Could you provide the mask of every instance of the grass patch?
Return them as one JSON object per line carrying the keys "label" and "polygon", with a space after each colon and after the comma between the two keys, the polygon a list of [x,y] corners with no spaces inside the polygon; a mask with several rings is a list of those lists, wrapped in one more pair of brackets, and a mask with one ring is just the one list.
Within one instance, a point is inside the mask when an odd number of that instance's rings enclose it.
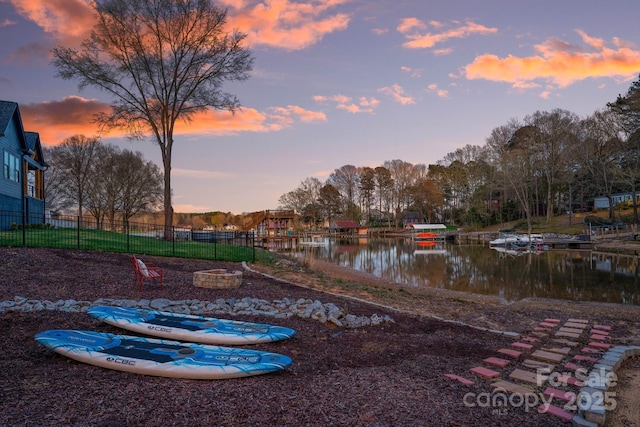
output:
{"label": "grass patch", "polygon": [[0,231],[0,246],[17,247],[45,247],[67,249],[91,250],[109,252],[130,253],[159,256],[204,259],[236,262],[251,261],[269,262],[269,252],[251,247],[220,243],[199,242],[187,240],[181,241],[169,241],[143,236],[137,236],[102,230],[56,228],[58,229],[32,229]]}

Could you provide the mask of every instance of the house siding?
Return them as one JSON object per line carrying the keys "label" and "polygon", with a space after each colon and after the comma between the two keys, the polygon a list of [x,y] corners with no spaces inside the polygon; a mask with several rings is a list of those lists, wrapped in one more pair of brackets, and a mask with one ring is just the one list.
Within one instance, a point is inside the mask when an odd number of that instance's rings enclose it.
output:
{"label": "house siding", "polygon": [[[40,224],[44,222],[45,203],[44,198],[44,192],[37,189],[35,193],[36,197],[31,197],[25,194],[25,181],[27,167],[25,156],[27,149],[32,149],[35,156],[37,152],[37,159],[31,158],[31,168],[36,171],[37,177],[42,182],[44,166],[38,133],[30,133],[31,147],[23,129],[17,104],[6,101],[0,101],[0,165],[3,165],[0,169],[0,229],[9,229],[13,223],[22,223],[23,219],[28,224]],[[19,183],[4,176],[4,157],[6,152],[18,158],[19,168]]]}
{"label": "house siding", "polygon": [[[612,195],[612,201],[614,205],[619,203],[632,202],[632,193],[617,193]],[[594,208],[599,209],[609,209],[609,201],[608,197],[604,196],[594,197]],[[640,192],[636,196],[637,201],[640,202]]]}
{"label": "house siding", "polygon": [[[14,117],[5,131],[4,135],[0,136],[0,155],[2,156],[0,159],[0,164],[4,165],[4,153],[7,151],[20,159],[22,165],[22,156],[21,147],[17,144],[20,139],[18,128],[15,117]],[[3,171],[0,175],[0,194],[20,199],[22,196],[21,182],[16,182],[5,178]],[[21,172],[20,179],[22,182],[23,177]]]}

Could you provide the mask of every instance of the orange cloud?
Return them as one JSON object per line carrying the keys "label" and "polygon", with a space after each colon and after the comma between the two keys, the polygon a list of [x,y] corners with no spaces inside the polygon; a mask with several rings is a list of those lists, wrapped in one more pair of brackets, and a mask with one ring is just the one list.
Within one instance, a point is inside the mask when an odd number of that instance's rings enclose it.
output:
{"label": "orange cloud", "polygon": [[94,17],[91,2],[87,0],[67,0],[63,1],[51,0],[9,0],[20,15],[32,21],[46,32],[61,40],[65,44],[72,44],[76,45],[81,40],[87,38],[93,25]]}
{"label": "orange cloud", "polygon": [[[289,0],[221,0],[220,5],[229,9],[229,29],[236,28],[248,34],[247,45],[265,45],[292,50],[302,49],[317,43],[327,34],[345,29],[349,22],[349,16],[344,13],[327,14],[328,10],[352,0],[316,0],[304,2]],[[94,21],[92,0],[9,0],[19,14],[39,26],[62,45],[78,46],[80,42],[88,37]],[[7,25],[12,23],[6,20],[1,25]]]}
{"label": "orange cloud", "polygon": [[538,55],[522,58],[510,55],[503,59],[495,55],[481,55],[463,69],[464,76],[468,79],[481,79],[511,83],[513,88],[527,88],[538,87],[540,80],[561,88],[587,78],[608,77],[617,77],[627,80],[636,76],[640,67],[640,50],[632,44],[613,38],[613,49],[601,39],[591,37],[583,31],[577,30],[585,45],[579,46],[554,38],[534,47]]}
{"label": "orange cloud", "polygon": [[20,104],[20,110],[25,130],[39,133],[42,143],[49,146],[60,144],[66,138],[80,134],[94,137],[99,132],[98,125],[94,123],[94,115],[100,112],[108,111],[110,107],[105,103],[95,100],[90,100],[75,96],[71,96],[58,101],[50,101],[37,104]]}
{"label": "orange cloud", "polygon": [[448,98],[449,92],[445,89],[443,89],[439,88],[437,84],[429,84],[427,87],[428,91],[436,94],[438,97],[443,98]]}
{"label": "orange cloud", "polygon": [[9,55],[8,62],[24,65],[36,64],[46,66],[49,61],[49,54],[52,47],[45,44],[39,43],[28,43],[30,44],[23,45],[19,47]]}
{"label": "orange cloud", "polygon": [[8,19],[4,19],[4,20],[0,22],[0,28],[8,26],[15,25],[16,23],[17,22]]}
{"label": "orange cloud", "polygon": [[332,102],[336,104],[336,109],[344,110],[353,114],[360,113],[373,113],[379,104],[380,102],[375,98],[360,97],[357,102],[354,102],[352,98],[341,94],[330,96],[314,96],[313,99],[317,102],[321,103]]}
{"label": "orange cloud", "polygon": [[391,97],[394,102],[404,105],[410,105],[416,103],[413,97],[405,96],[403,88],[399,84],[395,84],[389,87],[384,87],[378,90],[378,91],[387,95]]}
{"label": "orange cloud", "polygon": [[[433,33],[421,34],[415,30],[423,29],[427,27],[423,22],[415,18],[408,18],[396,29],[401,33],[410,41],[403,43],[404,47],[412,49],[419,49],[430,48],[451,38],[465,38],[474,34],[479,34],[483,35],[497,33],[497,28],[492,28],[477,24],[471,21],[467,21],[464,25],[437,33]],[[444,27],[444,24],[436,21],[431,21],[430,24],[437,29]]]}
{"label": "orange cloud", "polygon": [[425,29],[426,25],[420,20],[416,18],[405,18],[401,20],[401,23],[397,27],[397,31],[404,34],[415,29]]}
{"label": "orange cloud", "polygon": [[341,13],[325,16],[326,12],[330,9],[341,4],[346,3],[351,0],[317,0],[312,2],[300,3],[289,0],[239,1],[227,1],[227,5],[237,8],[230,20],[233,26],[248,34],[247,43],[251,45],[266,45],[291,50],[299,50],[311,46],[319,41],[327,34],[346,29],[350,20],[347,14]]}
{"label": "orange cloud", "polygon": [[[271,132],[290,127],[299,122],[306,123],[317,121],[327,121],[324,113],[312,111],[296,106],[270,108],[265,114],[253,108],[243,108],[234,115],[227,111],[211,110],[195,115],[190,121],[179,121],[176,125],[175,135],[229,135],[244,132]],[[29,104],[19,105],[25,130],[39,133],[42,143],[49,146],[59,144],[66,138],[80,134],[91,136],[98,135],[99,131],[98,125],[94,123],[94,115],[101,112],[107,112],[111,108],[108,104],[95,100],[90,100],[75,96],[65,98],[60,101],[51,101],[38,104]],[[102,136],[107,137],[122,137],[126,136],[120,131],[114,130]]]}
{"label": "orange cloud", "polygon": [[412,78],[417,78],[421,77],[422,71],[424,70],[420,69],[416,69],[409,67],[405,66],[401,66],[401,71],[408,73],[409,73]]}

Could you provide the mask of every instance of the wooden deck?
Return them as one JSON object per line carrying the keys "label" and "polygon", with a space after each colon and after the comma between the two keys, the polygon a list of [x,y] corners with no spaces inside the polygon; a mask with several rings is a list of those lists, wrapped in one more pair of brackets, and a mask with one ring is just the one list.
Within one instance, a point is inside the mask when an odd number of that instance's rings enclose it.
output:
{"label": "wooden deck", "polygon": [[592,242],[587,240],[567,239],[547,239],[545,238],[543,243],[551,249],[577,249],[588,250],[592,248]]}

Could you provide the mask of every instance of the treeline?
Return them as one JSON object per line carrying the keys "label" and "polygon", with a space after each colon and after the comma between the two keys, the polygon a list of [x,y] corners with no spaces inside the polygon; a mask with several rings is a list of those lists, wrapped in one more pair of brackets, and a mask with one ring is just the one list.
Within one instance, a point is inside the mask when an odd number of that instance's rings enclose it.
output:
{"label": "treeline", "polygon": [[400,160],[387,161],[377,167],[342,166],[334,171],[324,183],[313,177],[304,179],[297,188],[281,196],[279,200],[281,209],[295,209],[303,223],[313,227],[336,218],[349,219],[370,225],[383,224],[399,226],[403,218],[416,218],[420,221],[482,226],[525,218],[530,228],[533,217],[544,217],[548,222],[554,214],[587,209],[594,197],[605,196],[609,199],[609,217],[615,220],[615,206],[611,195],[619,192],[628,192],[632,194],[634,224],[638,221],[636,193],[640,176],[640,79],[632,83],[628,91],[589,116],[582,118],[567,110],[537,111],[521,120],[513,118],[492,130],[483,145],[469,145],[451,152],[433,165],[414,164]]}
{"label": "treeline", "polygon": [[88,214],[95,219],[99,228],[106,221],[113,226],[117,220],[126,225],[132,217],[142,212],[153,212],[161,208],[163,199],[163,175],[157,165],[144,159],[141,153],[121,149],[116,146],[102,143],[99,138],[89,138],[82,135],[76,135],[65,140],[58,146],[45,149],[45,158],[49,166],[46,175],[45,193],[47,205],[53,210],[61,210],[72,209],[77,211],[79,217]]}

